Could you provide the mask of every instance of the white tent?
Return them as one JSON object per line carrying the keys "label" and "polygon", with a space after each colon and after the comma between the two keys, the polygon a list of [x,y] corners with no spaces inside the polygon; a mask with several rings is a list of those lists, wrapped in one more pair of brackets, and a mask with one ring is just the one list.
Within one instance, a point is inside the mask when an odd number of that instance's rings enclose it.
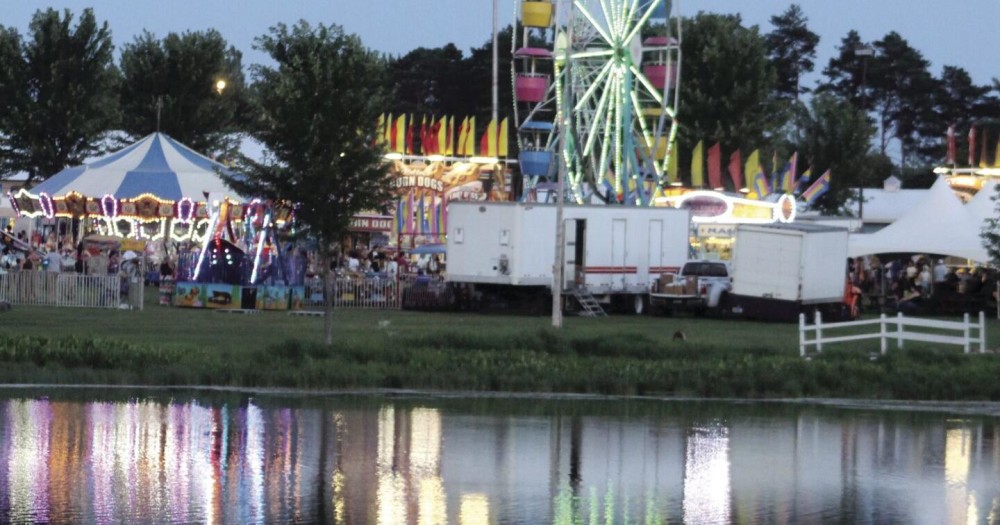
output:
{"label": "white tent", "polygon": [[996,217],[995,207],[998,203],[993,199],[997,194],[995,181],[989,180],[969,202],[965,205],[965,209],[982,225],[984,220]]}
{"label": "white tent", "polygon": [[934,184],[920,203],[890,225],[874,233],[849,235],[848,254],[853,257],[872,254],[891,253],[921,253],[959,257],[979,262],[988,262],[989,256],[979,236],[981,227],[980,220],[972,216],[951,189],[945,178],[941,177]]}

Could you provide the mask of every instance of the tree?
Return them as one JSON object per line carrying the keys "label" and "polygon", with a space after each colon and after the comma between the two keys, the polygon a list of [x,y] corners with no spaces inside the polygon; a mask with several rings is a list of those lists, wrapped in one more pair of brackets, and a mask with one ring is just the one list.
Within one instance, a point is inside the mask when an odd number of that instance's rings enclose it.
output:
{"label": "tree", "polygon": [[[994,212],[993,217],[985,220],[980,233],[983,247],[986,248],[987,252],[994,267],[1000,266],[1000,200],[994,195]],[[979,191],[987,191],[985,188]]]}
{"label": "tree", "polygon": [[85,9],[73,28],[73,16],[68,10],[61,14],[53,9],[35,12],[25,41],[15,29],[0,26],[0,100],[4,101],[0,115],[0,175],[25,171],[28,185],[53,175],[67,166],[77,164],[102,151],[101,140],[116,122],[117,109],[114,91],[118,76],[113,64],[113,48],[107,23],[98,24],[91,9]]}
{"label": "tree", "polygon": [[391,61],[389,68],[389,87],[394,91],[393,104],[390,110],[396,114],[467,114],[459,103],[466,95],[461,87],[465,73],[463,53],[451,43],[443,47],[430,49],[421,47]]}
{"label": "tree", "polygon": [[797,123],[802,135],[802,143],[797,147],[802,159],[808,159],[814,179],[829,169],[831,173],[830,190],[816,201],[815,206],[827,213],[840,213],[845,203],[854,198],[854,188],[872,183],[874,175],[869,166],[876,163],[869,155],[870,143],[875,130],[863,113],[853,107],[845,100],[827,92],[813,97],[809,106],[800,111]]}
{"label": "tree", "polygon": [[[891,139],[898,139],[901,152],[901,166],[906,166],[908,158],[921,142],[921,129],[926,127],[922,124],[934,113],[933,100],[937,85],[928,70],[929,64],[919,51],[913,48],[897,32],[891,32],[870,46],[863,43],[855,31],[851,31],[842,41],[838,56],[833,58],[824,72],[830,80],[822,89],[834,92],[867,112],[874,112],[879,129],[879,151],[885,156]],[[858,56],[858,49],[872,47],[872,56]]]}
{"label": "tree", "polygon": [[817,45],[820,39],[818,35],[809,30],[806,24],[808,20],[797,4],[792,4],[782,15],[772,16],[770,20],[775,29],[765,37],[772,64],[776,72],[776,91],[782,96],[798,99],[799,93],[808,90],[800,87],[800,79],[802,75],[813,71]]}
{"label": "tree", "polygon": [[[767,58],[767,47],[756,26],[750,28],[742,27],[740,16],[699,13],[696,17],[683,20],[682,63],[679,119],[681,126],[678,149],[683,153],[689,152],[699,140],[720,141],[724,150],[757,147],[778,131],[782,116],[773,97],[775,73]],[[688,160],[681,155],[680,165],[688,165]]]}
{"label": "tree", "polygon": [[[240,127],[239,116],[246,115],[245,89],[240,52],[229,46],[216,30],[202,32],[170,33],[162,41],[147,32],[123,48],[120,64],[123,80],[119,89],[122,111],[122,128],[133,140],[159,130],[198,151],[221,153],[236,147],[232,133]],[[216,84],[220,79],[226,83],[222,91],[217,90]]]}
{"label": "tree", "polygon": [[381,149],[373,138],[378,117],[387,105],[385,86],[387,65],[379,55],[363,47],[361,40],[335,25],[313,27],[303,21],[290,28],[282,24],[271,28],[270,33],[256,39],[255,46],[269,54],[276,66],[255,65],[252,69],[254,83],[251,88],[258,118],[252,124],[250,134],[266,148],[267,158],[259,163],[245,157],[239,159],[245,178],[230,181],[244,193],[296,204],[295,218],[303,233],[316,239],[325,282],[326,344],[332,344],[332,295],[330,283],[330,262],[333,245],[346,233],[353,215],[363,210],[381,208],[391,199],[391,182]]}
{"label": "tree", "polygon": [[864,61],[857,56],[857,50],[867,47],[856,30],[851,30],[841,41],[838,51],[838,55],[830,59],[822,74],[827,77],[827,81],[818,87],[817,92],[832,92],[851,103],[854,107],[867,111],[870,107],[867,103],[871,98],[863,94],[862,79],[867,76]]}

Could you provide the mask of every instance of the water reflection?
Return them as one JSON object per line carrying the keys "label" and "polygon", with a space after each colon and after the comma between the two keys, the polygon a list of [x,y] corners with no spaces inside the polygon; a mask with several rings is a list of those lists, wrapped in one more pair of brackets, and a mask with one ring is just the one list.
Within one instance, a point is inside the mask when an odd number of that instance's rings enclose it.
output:
{"label": "water reflection", "polygon": [[342,398],[309,401],[267,397],[183,398],[146,394],[136,398],[79,400],[79,393],[45,396],[11,389],[0,396],[0,523],[121,523],[125,522],[462,524],[529,523],[824,523],[828,522],[993,523],[1000,521],[1000,422],[989,418],[951,418],[947,415],[853,411],[822,408],[666,402],[566,402],[422,399]]}

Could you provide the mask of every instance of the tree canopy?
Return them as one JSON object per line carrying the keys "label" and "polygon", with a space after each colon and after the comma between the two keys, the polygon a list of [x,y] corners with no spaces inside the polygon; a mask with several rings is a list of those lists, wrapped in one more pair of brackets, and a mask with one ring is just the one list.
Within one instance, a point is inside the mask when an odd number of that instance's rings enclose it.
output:
{"label": "tree canopy", "polygon": [[[158,130],[198,151],[217,153],[234,148],[232,133],[238,126],[238,119],[246,115],[244,76],[240,52],[228,45],[217,30],[202,32],[170,33],[160,41],[147,31],[123,48],[120,64],[123,79],[119,91],[122,114],[121,127],[133,140]],[[218,90],[215,83],[225,81],[225,89]]]}
{"label": "tree canopy", "polygon": [[771,61],[776,73],[776,82],[775,89],[780,95],[796,99],[804,89],[800,85],[800,79],[802,75],[813,71],[817,45],[820,39],[818,35],[807,28],[807,19],[798,4],[792,4],[783,14],[770,17],[770,21],[775,29],[765,37]]}
{"label": "tree canopy", "polygon": [[113,128],[119,113],[114,93],[118,75],[113,63],[111,34],[106,22],[99,25],[92,10],[85,8],[73,26],[74,17],[68,10],[62,13],[53,9],[35,12],[25,39],[15,29],[0,26],[0,99],[4,102],[0,115],[0,175],[25,171],[28,184],[44,179],[101,151],[101,139]]}

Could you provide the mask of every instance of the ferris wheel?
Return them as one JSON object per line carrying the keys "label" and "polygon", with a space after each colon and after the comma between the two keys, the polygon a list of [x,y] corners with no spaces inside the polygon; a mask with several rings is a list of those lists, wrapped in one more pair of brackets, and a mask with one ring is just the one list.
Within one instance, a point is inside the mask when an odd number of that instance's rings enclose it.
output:
{"label": "ferris wheel", "polygon": [[551,188],[559,169],[565,169],[566,199],[582,203],[594,200],[644,206],[668,183],[666,171],[677,127],[680,50],[679,39],[669,27],[670,0],[522,0],[519,14],[523,30],[514,34],[512,70],[520,165],[527,199],[538,195],[536,189]]}

